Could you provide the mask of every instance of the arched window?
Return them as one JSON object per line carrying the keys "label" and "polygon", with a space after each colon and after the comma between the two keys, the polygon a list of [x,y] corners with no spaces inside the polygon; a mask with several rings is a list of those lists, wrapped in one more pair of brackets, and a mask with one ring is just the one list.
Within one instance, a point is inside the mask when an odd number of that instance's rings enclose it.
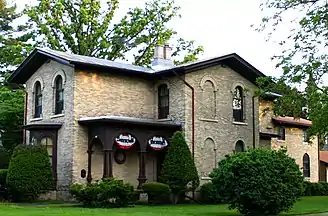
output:
{"label": "arched window", "polygon": [[35,84],[34,91],[34,116],[35,118],[39,118],[41,116],[42,110],[42,99],[41,84],[38,80]]}
{"label": "arched window", "polygon": [[165,84],[163,84],[158,87],[158,118],[161,119],[167,118],[169,114],[169,90],[167,85]]}
{"label": "arched window", "polygon": [[310,177],[310,158],[308,154],[306,152],[303,156],[303,176],[306,177]]}
{"label": "arched window", "polygon": [[62,77],[60,75],[56,77],[55,84],[55,114],[62,114],[63,110],[64,100],[64,96],[63,81]]}
{"label": "arched window", "polygon": [[41,145],[45,146],[47,150],[48,154],[50,158],[50,163],[52,164],[53,147],[53,142],[51,138],[47,137],[43,138],[41,141]]}
{"label": "arched window", "polygon": [[233,100],[233,117],[234,121],[239,122],[243,122],[244,120],[244,116],[243,109],[244,111],[243,91],[242,87],[238,86],[237,86],[234,91]]}
{"label": "arched window", "polygon": [[235,148],[235,152],[244,152],[245,150],[244,142],[240,140],[236,142]]}

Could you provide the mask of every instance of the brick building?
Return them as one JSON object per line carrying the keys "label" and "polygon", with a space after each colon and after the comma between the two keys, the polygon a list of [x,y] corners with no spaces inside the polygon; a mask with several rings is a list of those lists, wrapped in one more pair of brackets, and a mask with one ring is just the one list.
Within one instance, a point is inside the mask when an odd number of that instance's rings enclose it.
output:
{"label": "brick building", "polygon": [[[266,76],[235,53],[175,67],[170,59],[171,48],[167,45],[156,48],[152,69],[137,66],[45,49],[35,49],[10,77],[9,82],[26,85],[26,143],[40,143],[47,146],[53,167],[53,173],[57,186],[56,199],[68,198],[67,190],[72,182],[89,182],[112,176],[130,182],[136,187],[146,181],[156,181],[171,135],[178,130],[183,130],[195,160],[202,182],[208,181],[208,175],[224,155],[270,143],[259,138],[262,126],[259,122],[259,99],[255,96],[256,78]],[[315,181],[315,174],[316,165],[311,165],[311,180]],[[317,161],[311,151],[311,163]],[[296,147],[294,148],[301,153],[294,154],[297,158],[303,153]],[[295,146],[303,143],[295,140]]]}

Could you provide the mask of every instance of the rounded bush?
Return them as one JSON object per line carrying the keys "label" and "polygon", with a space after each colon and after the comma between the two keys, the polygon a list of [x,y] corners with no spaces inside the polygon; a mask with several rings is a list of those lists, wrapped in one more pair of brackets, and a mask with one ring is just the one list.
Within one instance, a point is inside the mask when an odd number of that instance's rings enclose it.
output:
{"label": "rounded bush", "polygon": [[40,145],[28,146],[19,145],[15,149],[12,156],[9,166],[7,177],[7,185],[12,193],[14,201],[21,201],[35,199],[41,194],[47,192],[53,188],[53,184],[52,171],[49,156],[45,147]]}
{"label": "rounded bush", "polygon": [[218,193],[217,190],[217,189],[213,184],[212,182],[209,182],[202,185],[201,184],[200,191],[200,201],[204,204],[217,204],[222,203],[221,198]]}
{"label": "rounded bush", "polygon": [[143,191],[143,192],[147,193],[148,197],[148,203],[153,204],[158,204],[167,203],[169,202],[170,190],[169,186],[166,184],[165,184],[158,182],[147,182],[143,184],[141,188]]}
{"label": "rounded bush", "polygon": [[128,183],[124,183],[120,180],[110,179],[105,179],[99,182],[87,184],[73,184],[70,189],[71,195],[79,202],[88,207],[122,207],[127,206],[133,201],[134,197],[134,189],[132,185]]}
{"label": "rounded bush", "polygon": [[247,152],[239,153],[229,156],[219,162],[218,167],[211,173],[212,181],[218,191],[219,196],[223,197],[224,201],[228,203],[230,209],[237,209],[241,214],[254,216],[265,215],[277,215],[281,212],[288,211],[294,204],[302,194],[303,177],[299,167],[292,158],[287,155],[285,150],[278,151],[261,148],[257,148]]}
{"label": "rounded bush", "polygon": [[328,183],[324,182],[314,182],[304,181],[303,186],[303,196],[327,196],[328,194]]}

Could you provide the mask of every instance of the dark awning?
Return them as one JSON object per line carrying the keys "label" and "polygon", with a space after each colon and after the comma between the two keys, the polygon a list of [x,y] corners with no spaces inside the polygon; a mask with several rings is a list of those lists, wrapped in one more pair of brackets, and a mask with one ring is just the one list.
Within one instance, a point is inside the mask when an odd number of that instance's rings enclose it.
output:
{"label": "dark awning", "polygon": [[97,117],[85,117],[78,120],[79,124],[84,125],[88,125],[103,124],[107,123],[108,124],[115,124],[119,123],[123,124],[140,125],[150,126],[159,127],[174,128],[178,128],[182,127],[182,123],[169,120],[167,121],[162,121],[154,119],[140,118],[131,117],[117,116],[101,116]]}
{"label": "dark awning", "polygon": [[57,130],[61,128],[62,124],[63,123],[58,123],[55,122],[51,123],[42,123],[32,124],[28,124],[22,127],[28,130],[44,130],[55,129]]}

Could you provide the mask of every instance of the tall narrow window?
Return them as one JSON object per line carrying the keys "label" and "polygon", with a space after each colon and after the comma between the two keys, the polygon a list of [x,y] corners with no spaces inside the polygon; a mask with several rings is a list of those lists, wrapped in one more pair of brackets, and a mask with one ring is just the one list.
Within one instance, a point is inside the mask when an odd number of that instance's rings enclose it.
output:
{"label": "tall narrow window", "polygon": [[158,118],[161,119],[167,118],[169,114],[169,90],[166,84],[163,84],[158,87]]}
{"label": "tall narrow window", "polygon": [[240,140],[238,141],[237,142],[235,147],[235,151],[238,152],[244,152],[245,150],[244,142]]}
{"label": "tall narrow window", "polygon": [[281,140],[285,140],[285,128],[283,127],[278,127],[278,139]]}
{"label": "tall narrow window", "polygon": [[244,120],[244,115],[243,111],[244,109],[243,95],[243,91],[242,87],[238,86],[237,86],[234,91],[233,100],[233,117],[234,121],[239,122],[243,122]]}
{"label": "tall narrow window", "polygon": [[303,176],[306,177],[310,177],[310,159],[308,154],[306,154],[308,153],[304,154],[303,159]]}
{"label": "tall narrow window", "polygon": [[61,114],[63,111],[64,97],[63,81],[61,75],[57,76],[55,83],[55,114]]}
{"label": "tall narrow window", "polygon": [[34,117],[37,118],[41,116],[42,110],[42,98],[41,85],[39,81],[38,80],[35,84],[34,91]]}

